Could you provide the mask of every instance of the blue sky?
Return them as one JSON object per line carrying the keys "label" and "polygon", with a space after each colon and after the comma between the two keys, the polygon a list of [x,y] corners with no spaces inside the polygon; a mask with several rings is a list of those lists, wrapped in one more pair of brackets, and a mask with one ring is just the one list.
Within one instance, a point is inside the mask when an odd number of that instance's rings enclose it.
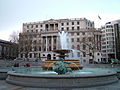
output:
{"label": "blue sky", "polygon": [[[95,21],[95,27],[100,27],[100,25],[104,25],[106,22],[111,21],[118,19],[120,19],[120,0],[0,0],[0,39],[8,40],[10,34],[14,31],[22,31],[22,23],[29,22],[33,22],[47,20],[52,18],[53,19],[72,18],[80,18],[84,17],[92,21]],[[102,19],[100,21],[98,18],[98,13]]]}

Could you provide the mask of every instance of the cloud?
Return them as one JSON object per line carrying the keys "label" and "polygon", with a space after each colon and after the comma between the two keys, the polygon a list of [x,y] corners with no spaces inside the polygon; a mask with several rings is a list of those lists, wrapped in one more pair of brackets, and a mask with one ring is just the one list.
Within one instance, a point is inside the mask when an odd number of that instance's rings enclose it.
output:
{"label": "cloud", "polygon": [[9,38],[9,37],[12,32],[11,30],[8,30],[4,31],[0,31],[0,39],[5,40],[7,40],[8,42]]}

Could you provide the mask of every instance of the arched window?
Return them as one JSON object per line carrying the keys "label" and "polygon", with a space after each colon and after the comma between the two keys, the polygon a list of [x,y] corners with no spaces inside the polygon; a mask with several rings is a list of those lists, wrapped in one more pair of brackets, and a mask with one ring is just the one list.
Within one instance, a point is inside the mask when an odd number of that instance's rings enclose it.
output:
{"label": "arched window", "polygon": [[29,56],[29,58],[32,58],[32,53],[30,53]]}
{"label": "arched window", "polygon": [[47,55],[47,59],[51,60],[49,59],[51,59],[51,55],[49,54]]}

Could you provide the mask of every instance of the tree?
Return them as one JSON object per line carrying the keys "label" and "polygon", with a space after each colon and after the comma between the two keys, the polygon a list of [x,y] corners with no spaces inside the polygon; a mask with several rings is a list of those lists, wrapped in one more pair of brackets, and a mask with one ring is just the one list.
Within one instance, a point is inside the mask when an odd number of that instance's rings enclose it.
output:
{"label": "tree", "polygon": [[[80,44],[83,44],[83,49],[85,53],[89,53],[85,55],[89,55],[90,57],[89,59],[91,60],[88,62],[93,63],[95,58],[95,54],[97,50],[99,53],[101,49],[101,46],[100,46],[101,44],[100,44],[101,43],[101,34],[100,34],[100,31],[96,31],[96,30],[91,30],[90,35],[88,36],[89,35],[83,37],[83,39],[80,41]],[[86,49],[88,49],[86,50]],[[88,50],[88,51],[87,51]]]}
{"label": "tree", "polygon": [[13,31],[11,35],[9,36],[9,40],[14,43],[18,43],[19,37],[19,31]]}
{"label": "tree", "polygon": [[32,52],[32,45],[33,41],[32,43],[32,38],[28,36],[32,36],[32,33],[28,33],[24,32],[26,33],[20,33],[19,36],[20,37],[19,40],[19,47],[20,51],[19,49],[20,52],[18,52],[25,55],[25,58],[27,58],[27,60],[29,56],[28,55],[31,50]]}

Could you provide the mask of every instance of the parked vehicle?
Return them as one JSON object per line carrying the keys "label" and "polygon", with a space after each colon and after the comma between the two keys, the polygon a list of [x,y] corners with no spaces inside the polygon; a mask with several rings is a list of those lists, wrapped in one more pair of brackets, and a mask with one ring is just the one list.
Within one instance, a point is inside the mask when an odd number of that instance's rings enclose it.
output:
{"label": "parked vehicle", "polygon": [[22,58],[18,58],[14,59],[14,61],[24,61],[24,59]]}

